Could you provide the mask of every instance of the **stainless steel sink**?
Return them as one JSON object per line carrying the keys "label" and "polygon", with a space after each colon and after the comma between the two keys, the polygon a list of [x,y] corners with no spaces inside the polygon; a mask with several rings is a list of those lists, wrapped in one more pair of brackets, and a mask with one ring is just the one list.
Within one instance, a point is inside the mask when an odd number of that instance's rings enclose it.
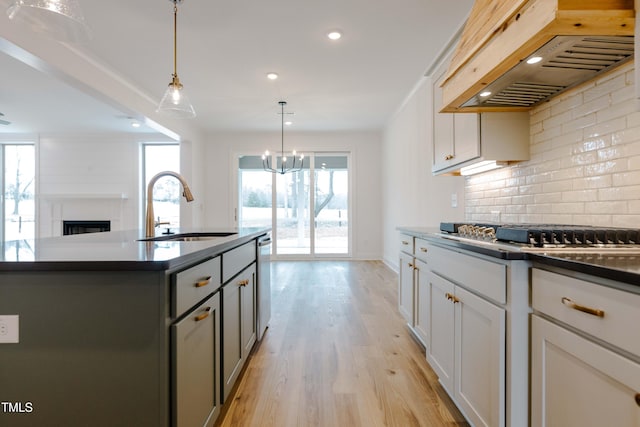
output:
{"label": "stainless steel sink", "polygon": [[223,237],[227,237],[238,233],[232,232],[193,232],[191,233],[181,233],[177,234],[160,236],[151,238],[140,239],[139,241],[202,241],[211,240]]}

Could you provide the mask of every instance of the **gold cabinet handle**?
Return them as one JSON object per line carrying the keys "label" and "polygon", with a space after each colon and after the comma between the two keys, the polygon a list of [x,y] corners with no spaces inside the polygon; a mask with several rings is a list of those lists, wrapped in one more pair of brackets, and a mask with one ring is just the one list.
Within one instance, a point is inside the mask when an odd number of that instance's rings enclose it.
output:
{"label": "gold cabinet handle", "polygon": [[403,245],[409,245],[409,242],[404,240],[402,242]]}
{"label": "gold cabinet handle", "polygon": [[209,316],[211,308],[212,307],[207,307],[205,310],[205,312],[195,317],[195,320],[196,322],[201,321],[205,319]]}
{"label": "gold cabinet handle", "polygon": [[195,287],[197,287],[197,288],[205,286],[211,283],[212,276],[209,276],[202,280],[195,283]]}
{"label": "gold cabinet handle", "polygon": [[450,154],[448,155],[446,155],[445,158],[446,161],[451,160],[454,158],[454,155]]}
{"label": "gold cabinet handle", "polygon": [[412,263],[408,263],[408,266],[412,268],[416,268],[415,267]]}
{"label": "gold cabinet handle", "polygon": [[603,310],[591,308],[577,304],[570,299],[566,297],[562,297],[561,302],[566,306],[573,309],[589,314],[599,317],[604,317],[605,313]]}
{"label": "gold cabinet handle", "polygon": [[247,286],[249,284],[249,280],[247,279],[243,280],[242,280],[238,282],[239,285],[245,287],[243,286]]}
{"label": "gold cabinet handle", "polygon": [[428,249],[424,247],[420,247],[420,251],[425,253],[428,252]]}
{"label": "gold cabinet handle", "polygon": [[450,293],[446,293],[445,296],[448,300],[453,302],[454,303],[458,303],[460,301],[457,297]]}

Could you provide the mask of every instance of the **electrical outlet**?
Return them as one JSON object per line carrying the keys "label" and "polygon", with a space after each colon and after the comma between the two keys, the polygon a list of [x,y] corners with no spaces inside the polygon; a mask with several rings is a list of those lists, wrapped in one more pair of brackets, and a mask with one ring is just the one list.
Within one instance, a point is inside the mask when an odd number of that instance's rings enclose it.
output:
{"label": "electrical outlet", "polygon": [[458,204],[458,202],[457,193],[452,193],[451,196],[451,207],[453,208],[457,208]]}
{"label": "electrical outlet", "polygon": [[0,343],[19,343],[19,315],[0,315]]}

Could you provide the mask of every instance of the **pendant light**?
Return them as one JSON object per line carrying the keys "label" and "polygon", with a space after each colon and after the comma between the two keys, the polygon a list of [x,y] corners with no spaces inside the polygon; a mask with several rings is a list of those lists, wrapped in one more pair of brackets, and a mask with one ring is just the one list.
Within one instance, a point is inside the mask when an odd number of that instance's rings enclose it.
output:
{"label": "pendant light", "polygon": [[263,166],[264,170],[273,173],[283,174],[290,172],[298,172],[302,170],[304,166],[304,154],[297,155],[295,149],[292,153],[290,163],[284,151],[284,107],[287,103],[284,101],[280,101],[279,104],[281,107],[281,155],[280,167],[273,168],[271,164],[271,156],[268,150],[262,155]]}
{"label": "pendant light", "polygon": [[183,86],[180,82],[177,72],[177,4],[184,0],[168,0],[174,3],[174,71],[172,75],[172,80],[168,86],[158,107],[157,112],[180,118],[192,118],[196,116],[195,111],[184,91]]}
{"label": "pendant light", "polygon": [[9,18],[13,21],[25,24],[35,31],[47,34],[59,41],[66,42],[84,43],[89,41],[91,34],[89,27],[87,25],[82,11],[77,0],[16,0],[8,7],[6,12]]}

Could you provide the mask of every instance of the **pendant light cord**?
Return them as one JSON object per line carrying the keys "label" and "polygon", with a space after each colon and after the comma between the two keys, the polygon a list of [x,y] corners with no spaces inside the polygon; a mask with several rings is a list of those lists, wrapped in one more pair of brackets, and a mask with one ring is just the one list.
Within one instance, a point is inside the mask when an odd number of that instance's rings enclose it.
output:
{"label": "pendant light cord", "polygon": [[177,77],[177,1],[179,0],[174,0],[174,77]]}

